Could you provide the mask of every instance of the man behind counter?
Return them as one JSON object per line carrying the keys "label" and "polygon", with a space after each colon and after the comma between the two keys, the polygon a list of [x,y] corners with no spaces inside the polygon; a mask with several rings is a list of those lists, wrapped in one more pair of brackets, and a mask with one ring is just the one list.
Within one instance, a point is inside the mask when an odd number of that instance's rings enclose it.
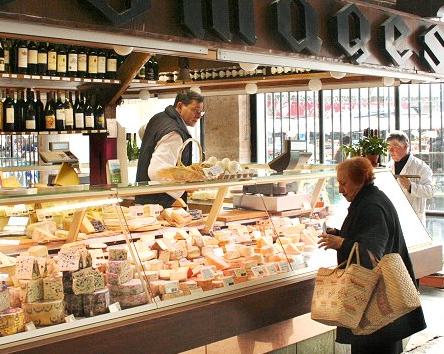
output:
{"label": "man behind counter", "polygon": [[426,163],[409,152],[409,137],[402,131],[394,131],[387,137],[388,149],[392,159],[387,165],[395,175],[414,175],[420,178],[415,178],[399,177],[398,181],[411,205],[422,222],[425,226],[425,217],[426,199],[433,198],[432,170]]}
{"label": "man behind counter", "polygon": [[[187,90],[177,94],[174,104],[174,106],[168,106],[164,111],[157,114],[152,117],[146,126],[141,145],[137,169],[136,182],[159,181],[158,172],[163,168],[176,166],[177,156],[183,142],[191,137],[186,126],[193,127],[203,115],[203,96],[191,90]],[[186,199],[186,193],[182,192],[170,192],[160,194],[142,195],[136,196],[136,203],[141,204],[159,204],[166,208],[171,206],[177,198]],[[192,147],[189,143],[184,150],[182,156],[182,163],[187,166],[192,164]]]}

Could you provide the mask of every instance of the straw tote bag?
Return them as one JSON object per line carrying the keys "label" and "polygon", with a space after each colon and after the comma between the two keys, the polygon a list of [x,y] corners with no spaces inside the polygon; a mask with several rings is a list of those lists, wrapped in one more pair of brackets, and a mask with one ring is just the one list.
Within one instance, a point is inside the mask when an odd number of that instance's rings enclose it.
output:
{"label": "straw tote bag", "polygon": [[380,274],[380,276],[372,296],[360,322],[358,328],[351,330],[355,335],[365,335],[370,334],[385,326],[420,306],[420,298],[417,290],[400,255],[397,253],[385,254],[378,263],[374,256],[369,252],[371,259],[375,266],[374,272]]}
{"label": "straw tote bag", "polygon": [[[311,318],[316,321],[328,325],[345,327],[350,329],[357,328],[377,282],[379,274],[360,265],[359,252],[359,247],[357,242],[353,246],[347,261],[345,269],[339,268],[345,264],[345,261],[333,269],[327,268],[320,268],[317,273],[311,308]],[[357,264],[350,264],[354,254],[356,254]]]}

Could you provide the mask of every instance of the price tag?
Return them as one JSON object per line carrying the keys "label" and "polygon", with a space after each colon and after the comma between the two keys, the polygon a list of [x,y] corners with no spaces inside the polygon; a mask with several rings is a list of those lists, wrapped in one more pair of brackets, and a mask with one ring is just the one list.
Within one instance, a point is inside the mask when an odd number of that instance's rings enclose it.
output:
{"label": "price tag", "polygon": [[251,270],[254,276],[259,277],[261,277],[265,275],[265,271],[263,266],[254,266],[256,267],[252,267]]}
{"label": "price tag", "polygon": [[238,277],[243,277],[247,275],[246,271],[245,269],[237,268],[238,269],[234,269],[235,276]]}
{"label": "price tag", "polygon": [[102,81],[102,79],[93,79],[93,82],[96,83],[101,83]]}
{"label": "price tag", "polygon": [[121,310],[121,307],[119,302],[116,302],[112,304],[108,307],[110,313],[112,313],[117,312]]}
{"label": "price tag", "polygon": [[61,134],[67,134],[67,131],[60,131]]}
{"label": "price tag", "polygon": [[81,78],[74,78],[75,83],[76,82],[80,82],[81,80]]}
{"label": "price tag", "polygon": [[83,134],[86,134],[90,131],[86,130],[81,130],[82,135]]}
{"label": "price tag", "polygon": [[11,74],[11,78],[17,78],[17,75],[15,74]]}
{"label": "price tag", "polygon": [[36,330],[37,329],[34,323],[34,322],[31,321],[31,322],[26,323],[25,326],[25,330],[28,331]]}
{"label": "price tag", "polygon": [[91,82],[91,79],[88,79],[86,78],[82,80],[85,82]]}
{"label": "price tag", "polygon": [[11,77],[10,76],[9,74],[2,74],[2,77],[7,78]]}
{"label": "price tag", "polygon": [[285,262],[280,262],[278,263],[279,271],[282,272],[289,272],[290,270],[289,265],[288,263],[284,261]]}
{"label": "price tag", "polygon": [[120,80],[113,80],[113,83],[118,84],[120,84]]}
{"label": "price tag", "polygon": [[39,135],[47,135],[50,133],[47,131],[41,131],[40,130]]}
{"label": "price tag", "polygon": [[157,296],[154,298],[154,302],[160,302],[161,300],[159,296]]}
{"label": "price tag", "polygon": [[52,78],[51,76],[51,80],[58,81],[60,81],[60,77],[53,76]]}
{"label": "price tag", "polygon": [[104,79],[103,82],[105,83],[109,83],[112,81],[108,79]]}
{"label": "price tag", "polygon": [[138,79],[133,79],[133,82],[136,83],[140,83],[140,80]]}
{"label": "price tag", "polygon": [[31,78],[34,79],[40,79],[40,76],[38,75],[32,75]]}
{"label": "price tag", "polygon": [[272,275],[277,273],[278,271],[278,267],[276,263],[270,263],[272,264],[267,264],[266,266],[266,270],[269,275]]}
{"label": "price tag", "polygon": [[254,230],[252,233],[253,239],[256,240],[257,240],[257,239],[262,237],[261,231],[257,230]]}
{"label": "price tag", "polygon": [[178,282],[176,281],[171,281],[173,282],[166,283],[164,286],[165,292],[166,294],[170,294],[178,292]]}
{"label": "price tag", "polygon": [[56,131],[50,131],[49,134],[52,135],[58,135],[58,132]]}
{"label": "price tag", "polygon": [[72,313],[71,315],[65,317],[65,322],[67,323],[71,323],[75,321],[76,321],[75,317]]}
{"label": "price tag", "polygon": [[91,133],[98,133],[98,130],[91,130]]}
{"label": "price tag", "polygon": [[135,206],[130,206],[129,209],[130,215],[134,217],[139,217],[144,216],[144,210],[143,205],[137,205]]}
{"label": "price tag", "polygon": [[234,281],[232,277],[231,276],[227,276],[222,279],[224,286],[224,287],[228,287],[234,285]]}
{"label": "price tag", "polygon": [[12,245],[16,246],[20,245],[20,240],[12,240],[4,239],[0,239],[0,245]]}
{"label": "price tag", "polygon": [[42,76],[41,78],[46,80],[50,80],[50,76]]}
{"label": "price tag", "polygon": [[29,79],[32,77],[29,75],[24,75],[23,78],[25,79]]}
{"label": "price tag", "polygon": [[63,77],[62,80],[63,81],[71,81],[71,78],[67,77]]}
{"label": "price tag", "polygon": [[202,278],[205,280],[209,280],[214,278],[215,276],[213,269],[210,267],[203,267],[200,272],[201,272]]}

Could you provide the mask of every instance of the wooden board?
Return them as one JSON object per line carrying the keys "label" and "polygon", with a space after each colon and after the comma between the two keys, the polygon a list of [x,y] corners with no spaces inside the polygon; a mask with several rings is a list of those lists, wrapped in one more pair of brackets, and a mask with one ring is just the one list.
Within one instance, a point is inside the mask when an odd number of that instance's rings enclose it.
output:
{"label": "wooden board", "polygon": [[249,210],[241,209],[233,209],[231,210],[224,210],[220,212],[217,218],[218,221],[229,222],[242,220],[249,219],[267,217],[267,213],[264,211]]}

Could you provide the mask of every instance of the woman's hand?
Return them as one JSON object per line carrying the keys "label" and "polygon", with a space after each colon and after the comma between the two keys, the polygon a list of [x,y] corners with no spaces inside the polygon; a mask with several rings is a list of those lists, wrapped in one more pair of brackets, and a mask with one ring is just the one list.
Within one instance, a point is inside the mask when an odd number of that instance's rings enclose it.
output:
{"label": "woman's hand", "polygon": [[326,233],[324,233],[319,236],[320,240],[318,242],[319,248],[324,248],[325,250],[329,249],[333,249],[338,250],[342,245],[344,238]]}

